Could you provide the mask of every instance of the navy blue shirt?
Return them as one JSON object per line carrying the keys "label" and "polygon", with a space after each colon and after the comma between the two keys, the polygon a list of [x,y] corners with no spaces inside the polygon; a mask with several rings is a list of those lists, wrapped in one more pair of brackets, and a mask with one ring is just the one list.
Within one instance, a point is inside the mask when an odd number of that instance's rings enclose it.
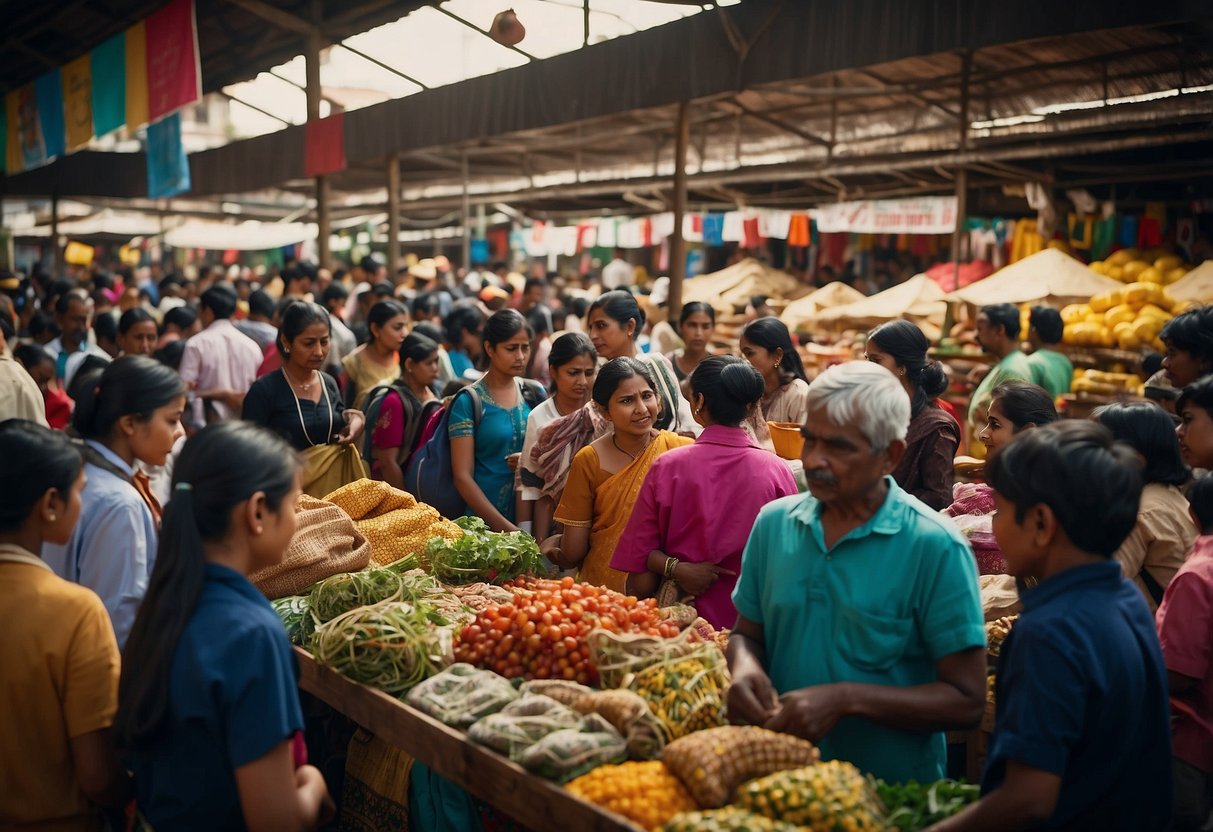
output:
{"label": "navy blue shirt", "polygon": [[1023,612],[1002,647],[997,676],[996,720],[982,783],[983,795],[1002,785],[1009,759],[1062,777],[1062,785],[1054,815],[1041,829],[1149,831],[1168,828],[1171,798],[1171,755],[1166,673],[1152,617],[1140,591],[1122,577],[1119,563],[1113,561],[1071,568],[1022,593]]}
{"label": "navy blue shirt", "polygon": [[169,683],[169,714],[154,741],[136,748],[130,760],[135,778],[138,807],[154,828],[168,830],[239,830],[245,828],[235,778],[235,769],[257,760],[304,728],[297,688],[296,663],[281,622],[265,598],[244,576],[226,567],[208,564],[204,586],[197,607],[174,652]]}

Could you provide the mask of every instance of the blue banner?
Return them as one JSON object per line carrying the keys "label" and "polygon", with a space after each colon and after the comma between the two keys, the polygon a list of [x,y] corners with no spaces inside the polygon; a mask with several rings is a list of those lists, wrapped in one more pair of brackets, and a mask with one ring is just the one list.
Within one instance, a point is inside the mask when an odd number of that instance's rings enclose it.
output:
{"label": "blue banner", "polygon": [[61,75],[61,70],[57,68],[35,80],[34,88],[46,159],[63,155],[66,146],[64,108]]}
{"label": "blue banner", "polygon": [[147,163],[148,197],[153,198],[167,198],[188,191],[191,186],[189,163],[182,140],[180,112],[176,112],[149,126],[147,132]]}
{"label": "blue banner", "polygon": [[92,102],[93,127],[95,136],[102,136],[121,127],[126,122],[126,84],[125,33],[120,33],[99,45],[91,52]]}

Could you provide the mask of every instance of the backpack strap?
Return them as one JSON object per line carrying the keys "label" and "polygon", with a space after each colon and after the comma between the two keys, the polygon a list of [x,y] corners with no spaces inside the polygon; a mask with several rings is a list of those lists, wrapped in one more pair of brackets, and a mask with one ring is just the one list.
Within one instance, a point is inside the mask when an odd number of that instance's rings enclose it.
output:
{"label": "backpack strap", "polygon": [[1139,575],[1146,587],[1156,606],[1161,605],[1165,590],[1154,577],[1150,573],[1143,565]]}

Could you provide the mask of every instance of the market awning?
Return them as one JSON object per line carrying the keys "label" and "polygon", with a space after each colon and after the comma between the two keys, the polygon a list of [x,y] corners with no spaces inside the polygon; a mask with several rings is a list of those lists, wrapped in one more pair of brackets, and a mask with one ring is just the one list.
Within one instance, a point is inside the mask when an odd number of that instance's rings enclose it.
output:
{"label": "market awning", "polygon": [[1122,287],[1121,283],[1098,274],[1076,259],[1056,249],[1048,248],[1014,263],[984,279],[946,296],[949,301],[961,301],[978,306],[1000,303],[1022,303],[1036,301],[1050,301],[1056,303],[1083,302],[1095,295]]}
{"label": "market awning", "polygon": [[818,322],[846,326],[871,327],[885,321],[901,318],[929,319],[941,323],[943,316],[945,295],[935,282],[923,273],[877,294],[854,303],[823,310],[818,316]]}
{"label": "market awning", "polygon": [[834,281],[791,303],[781,313],[780,318],[792,332],[801,326],[814,323],[822,310],[864,301],[865,297],[862,293],[851,286],[841,282]]}
{"label": "market awning", "polygon": [[742,261],[717,272],[701,276],[687,281],[683,288],[683,303],[696,302],[708,303],[720,313],[729,314],[740,308],[744,308],[752,297],[759,295],[777,299],[791,298],[804,293],[807,288],[786,272],[773,268],[753,258],[747,258]]}
{"label": "market awning", "polygon": [[165,242],[170,246],[182,248],[196,248],[219,251],[231,250],[258,251],[279,248],[316,238],[317,225],[309,223],[267,223],[248,221],[238,224],[191,222],[168,231],[165,235]]}

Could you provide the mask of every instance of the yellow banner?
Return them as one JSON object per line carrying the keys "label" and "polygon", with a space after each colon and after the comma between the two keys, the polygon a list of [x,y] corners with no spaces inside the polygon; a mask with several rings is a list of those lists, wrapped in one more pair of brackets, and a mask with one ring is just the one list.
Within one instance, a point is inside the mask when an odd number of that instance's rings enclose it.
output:
{"label": "yellow banner", "polygon": [[95,252],[94,247],[74,241],[69,241],[66,247],[64,258],[66,262],[73,265],[88,266],[92,264]]}
{"label": "yellow banner", "polygon": [[145,25],[142,21],[127,29],[125,35],[126,89],[126,128],[131,133],[149,121],[146,36]]}
{"label": "yellow banner", "polygon": [[91,67],[90,54],[85,55],[64,65],[61,73],[65,116],[65,125],[67,148],[73,150],[87,144],[93,136]]}
{"label": "yellow banner", "polygon": [[23,170],[22,157],[20,147],[19,120],[19,110],[17,92],[13,91],[5,96],[7,138],[6,143],[6,170],[10,176]]}

